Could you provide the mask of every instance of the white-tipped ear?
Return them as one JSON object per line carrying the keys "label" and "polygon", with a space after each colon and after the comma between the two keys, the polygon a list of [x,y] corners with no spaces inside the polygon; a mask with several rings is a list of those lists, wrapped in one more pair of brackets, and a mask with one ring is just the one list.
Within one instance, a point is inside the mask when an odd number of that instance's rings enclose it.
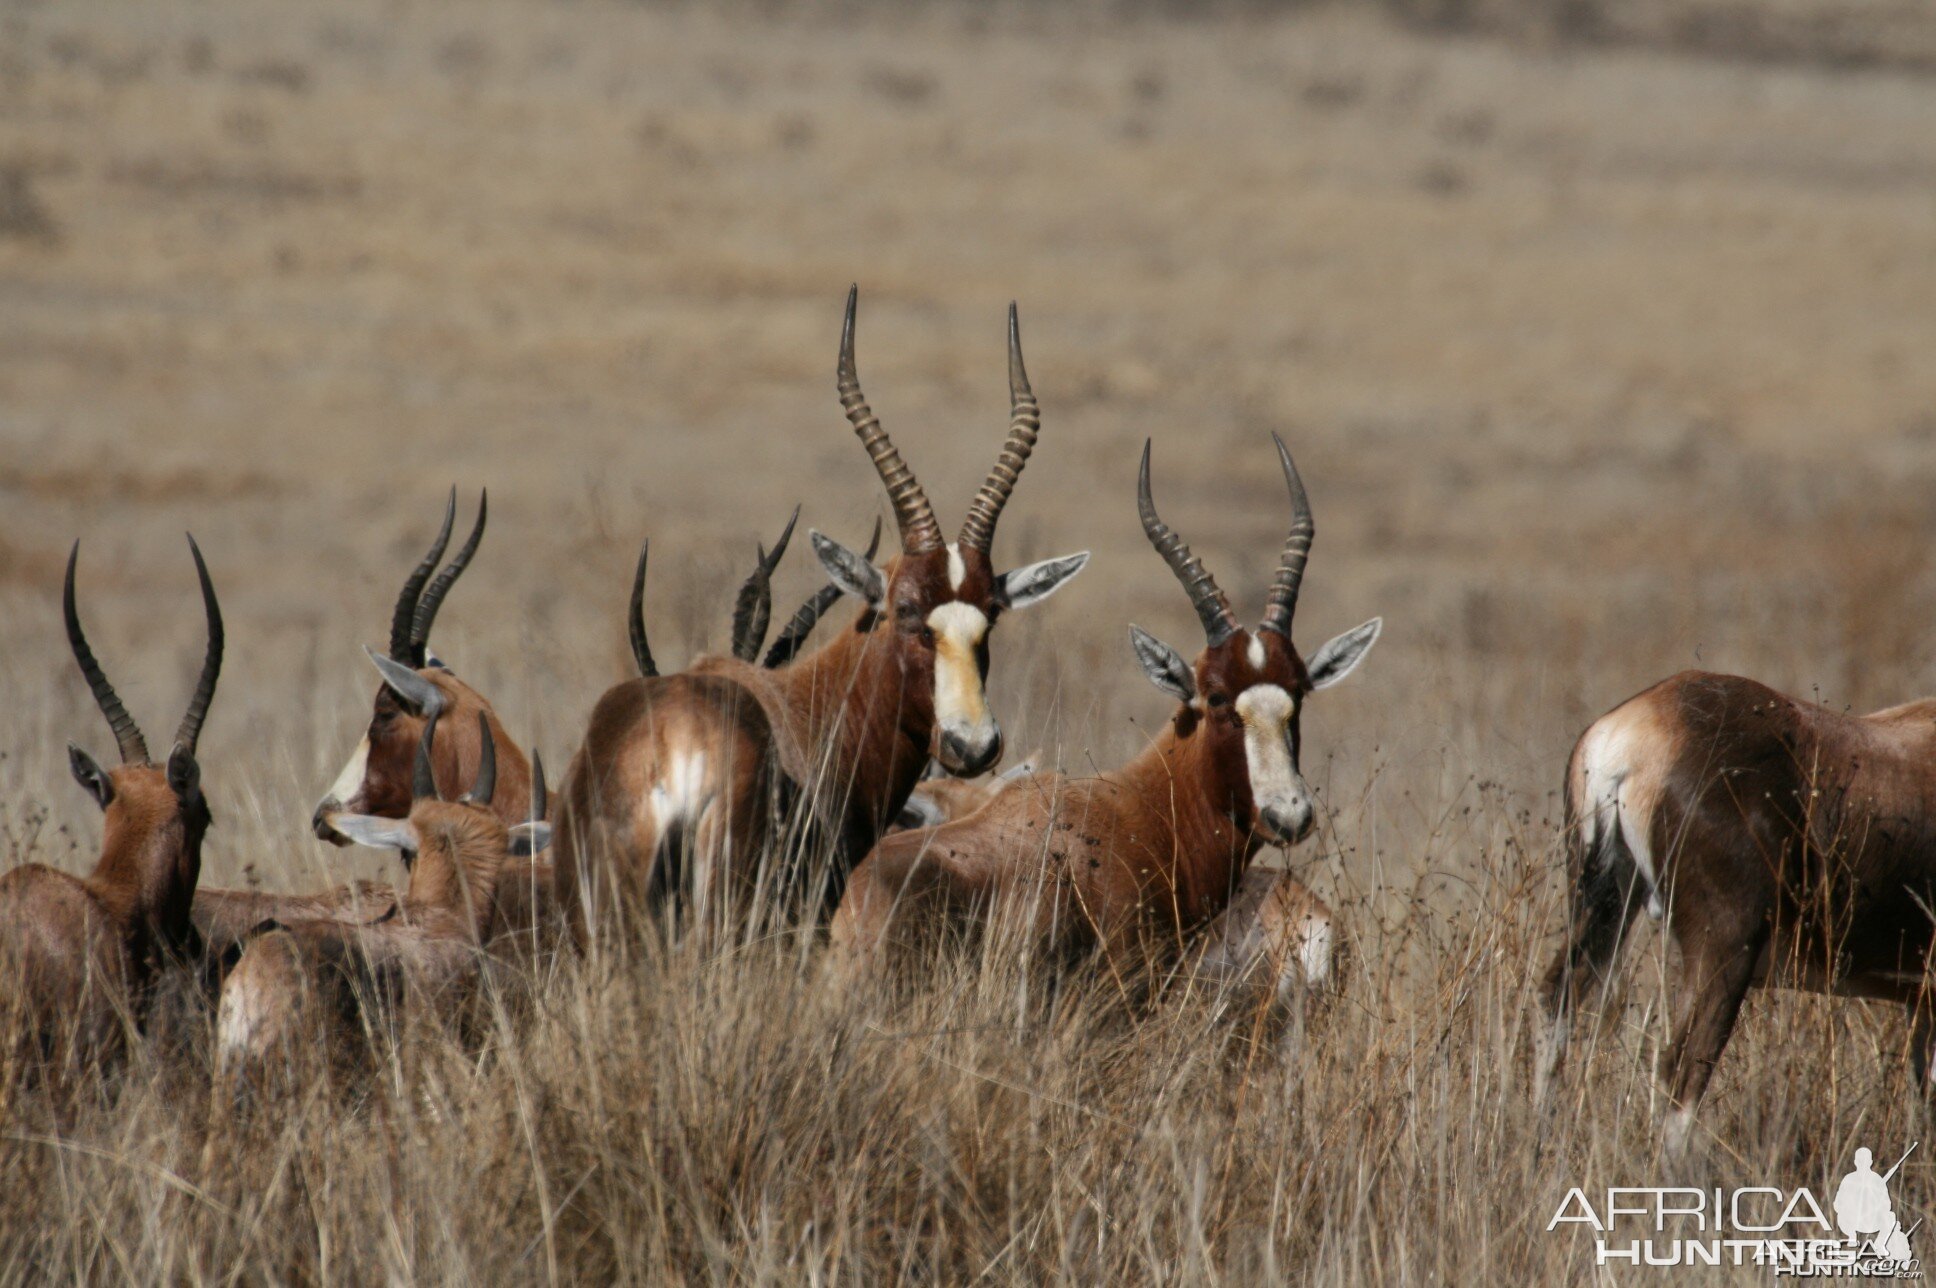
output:
{"label": "white-tipped ear", "polygon": [[1382,631],[1382,617],[1376,617],[1332,639],[1322,646],[1307,665],[1314,691],[1328,687],[1344,679],[1362,662]]}
{"label": "white-tipped ear", "polygon": [[940,805],[924,792],[916,790],[906,800],[896,820],[897,827],[904,830],[913,830],[937,827],[948,821]]}
{"label": "white-tipped ear", "polygon": [[1129,628],[1132,646],[1146,675],[1159,689],[1186,704],[1192,702],[1196,696],[1194,677],[1188,662],[1174,649],[1133,624]]}
{"label": "white-tipped ear", "polygon": [[443,706],[443,697],[439,688],[414,670],[365,645],[365,650],[378,670],[385,685],[413,710],[426,717],[438,714]]}
{"label": "white-tipped ear", "polygon": [[846,594],[860,599],[876,608],[884,601],[886,584],[884,574],[868,559],[815,530],[810,529],[809,535],[814,551],[833,584]]}
{"label": "white-tipped ear", "polygon": [[1022,608],[1046,598],[1064,585],[1082,570],[1090,560],[1090,552],[1084,551],[1076,554],[1044,560],[1003,574],[997,580],[996,599],[1009,608]]}
{"label": "white-tipped ear", "polygon": [[549,822],[536,821],[517,824],[509,828],[509,852],[512,856],[522,858],[530,857],[549,847],[552,840],[553,829]]}
{"label": "white-tipped ear", "polygon": [[324,821],[331,829],[355,843],[377,848],[386,848],[415,854],[421,847],[419,834],[409,821],[343,812],[326,815]]}

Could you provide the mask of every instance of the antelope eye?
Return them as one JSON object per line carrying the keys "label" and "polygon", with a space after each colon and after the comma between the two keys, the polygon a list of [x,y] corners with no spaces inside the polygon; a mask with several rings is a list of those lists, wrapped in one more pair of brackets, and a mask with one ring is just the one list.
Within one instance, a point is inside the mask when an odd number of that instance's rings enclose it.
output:
{"label": "antelope eye", "polygon": [[1208,705],[1212,708],[1220,708],[1228,705],[1229,699],[1226,693],[1219,692],[1212,692],[1206,699]]}

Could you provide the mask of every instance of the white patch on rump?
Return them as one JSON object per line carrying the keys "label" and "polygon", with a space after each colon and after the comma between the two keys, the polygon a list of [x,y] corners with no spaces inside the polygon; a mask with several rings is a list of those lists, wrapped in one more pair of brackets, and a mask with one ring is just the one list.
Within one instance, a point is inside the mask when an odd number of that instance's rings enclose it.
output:
{"label": "white patch on rump", "polygon": [[366,777],[370,747],[370,742],[367,733],[359,742],[352,756],[326,794],[326,800],[346,805],[361,788]]}
{"label": "white patch on rump", "polygon": [[1592,726],[1582,740],[1578,756],[1582,840],[1589,851],[1600,842],[1609,828],[1617,827],[1647,889],[1646,909],[1651,919],[1659,921],[1665,912],[1658,886],[1659,872],[1648,839],[1655,794],[1633,778],[1636,765],[1644,762],[1649,730],[1637,715],[1623,710],[1608,714]]}
{"label": "white patch on rump", "polygon": [[951,726],[980,726],[989,718],[976,653],[988,630],[988,620],[979,608],[960,602],[948,602],[933,609],[926,622],[936,637],[935,710],[938,721]]}
{"label": "white patch on rump", "polygon": [[675,823],[697,821],[711,796],[707,789],[707,758],[704,752],[695,751],[673,756],[664,778],[651,787],[649,797],[649,806],[654,824],[662,834]]}
{"label": "white patch on rump", "polygon": [[1309,986],[1318,986],[1329,980],[1332,972],[1334,934],[1329,918],[1310,916],[1304,919],[1300,926],[1297,955],[1304,972],[1304,982]]}

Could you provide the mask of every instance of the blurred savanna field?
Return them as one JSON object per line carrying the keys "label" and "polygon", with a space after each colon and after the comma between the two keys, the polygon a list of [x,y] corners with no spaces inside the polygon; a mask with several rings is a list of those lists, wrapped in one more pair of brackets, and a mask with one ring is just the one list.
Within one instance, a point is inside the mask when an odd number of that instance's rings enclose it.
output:
{"label": "blurred savanna field", "polygon": [[[67,777],[63,744],[112,745],[60,635],[59,569],[79,537],[81,611],[111,677],[152,732],[174,727],[203,643],[183,528],[202,541],[228,617],[229,658],[200,753],[215,814],[203,880],[296,889],[393,872],[386,855],[323,848],[306,823],[365,722],[391,601],[451,486],[492,490],[491,531],[439,621],[435,648],[559,767],[599,691],[629,673],[622,614],[638,541],[654,540],[648,614],[662,664],[724,646],[733,586],[788,512],[854,543],[886,504],[832,393],[842,293],[861,284],[860,367],[870,398],[944,514],[957,523],[1006,425],[1002,311],[1016,298],[1045,431],[996,542],[1005,564],[1088,547],[1097,557],[1070,589],[997,631],[991,691],[1010,740],[1077,772],[1129,756],[1168,714],[1125,645],[1130,620],[1193,652],[1195,619],[1135,523],[1135,454],[1154,438],[1158,503],[1254,617],[1288,518],[1268,434],[1284,433],[1312,490],[1320,531],[1298,618],[1304,649],[1378,612],[1387,632],[1357,677],[1311,702],[1303,758],[1330,817],[1290,863],[1347,919],[1359,966],[1343,1001],[1293,1062],[1187,989],[1151,1009],[1091,977],[1052,982],[999,956],[951,956],[927,981],[832,991],[810,940],[649,952],[620,971],[564,963],[498,980],[462,1030],[412,1021],[369,1076],[244,1120],[212,1102],[203,1034],[160,1043],[75,1116],[18,1081],[0,1090],[0,1280],[1258,1281],[1467,1282],[1594,1278],[1589,1242],[1544,1228],[1568,1185],[1833,1186],[1858,1144],[1889,1160],[1922,1134],[1895,1014],[1859,1003],[1757,994],[1709,1095],[1695,1157],[1676,1174],[1656,1160],[1651,1072],[1667,958],[1650,934],[1629,955],[1632,990],[1543,1120],[1527,1102],[1528,1006],[1559,929],[1558,789],[1570,741],[1595,714],[1680,667],[1737,670],[1838,707],[1868,709],[1931,692],[1936,478],[1936,18],[1921,4],[1858,0],[1166,6],[539,3],[132,4],[0,6],[0,862],[91,863],[99,813]],[[1936,1204],[1927,1148],[1893,1186],[1909,1221]],[[821,581],[802,543],[781,570],[784,603]]]}

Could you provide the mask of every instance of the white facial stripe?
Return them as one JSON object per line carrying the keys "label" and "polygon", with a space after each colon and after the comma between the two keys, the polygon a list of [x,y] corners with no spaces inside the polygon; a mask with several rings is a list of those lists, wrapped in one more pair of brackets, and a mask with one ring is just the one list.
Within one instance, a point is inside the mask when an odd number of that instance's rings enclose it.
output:
{"label": "white facial stripe", "polygon": [[965,580],[966,572],[965,565],[958,543],[950,543],[946,548],[948,559],[948,573],[951,589],[959,591]]}
{"label": "white facial stripe", "polygon": [[1247,651],[1249,663],[1254,669],[1262,671],[1266,664],[1266,655],[1264,646],[1260,638],[1254,635],[1249,640]]}
{"label": "white facial stripe", "polygon": [[370,746],[367,733],[359,742],[352,756],[326,794],[326,800],[346,805],[361,788],[366,777]]}
{"label": "white facial stripe", "polygon": [[988,630],[988,618],[978,609],[965,603],[951,602],[935,607],[926,621],[936,638],[935,712],[943,726],[980,729],[989,719],[976,653]]}
{"label": "white facial stripe", "polygon": [[1291,759],[1288,725],[1296,710],[1296,700],[1281,686],[1260,683],[1245,690],[1237,699],[1235,709],[1243,723],[1247,764],[1254,805],[1259,812],[1270,809],[1288,817],[1308,804],[1308,792]]}

